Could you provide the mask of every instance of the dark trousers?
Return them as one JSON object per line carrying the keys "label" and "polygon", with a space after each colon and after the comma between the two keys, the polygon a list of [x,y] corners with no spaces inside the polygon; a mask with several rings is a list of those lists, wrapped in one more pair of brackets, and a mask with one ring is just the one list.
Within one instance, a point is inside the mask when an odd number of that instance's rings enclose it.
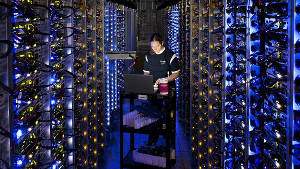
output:
{"label": "dark trousers", "polygon": [[[173,91],[173,96],[171,99],[169,104],[171,104],[169,110],[163,111],[163,112],[167,113],[163,115],[163,119],[161,119],[161,126],[162,128],[163,124],[166,124],[166,116],[170,116],[171,111],[173,113],[173,117],[171,117],[170,121],[171,131],[170,135],[171,139],[171,146],[174,150],[176,141],[175,143],[176,125],[176,119],[175,121],[176,113],[176,93],[174,89]],[[159,137],[159,134],[156,132],[152,132],[154,133],[149,134],[148,143],[148,145],[156,145]],[[159,109],[163,109],[166,108],[164,104],[159,101],[155,99],[153,100],[151,100],[151,104],[155,106],[158,106]]]}

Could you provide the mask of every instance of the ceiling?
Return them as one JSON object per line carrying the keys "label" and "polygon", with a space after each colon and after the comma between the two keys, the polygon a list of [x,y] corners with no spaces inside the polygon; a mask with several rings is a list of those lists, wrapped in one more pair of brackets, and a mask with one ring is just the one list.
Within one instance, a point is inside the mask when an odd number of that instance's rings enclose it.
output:
{"label": "ceiling", "polygon": [[[144,1],[142,0],[107,0],[114,3],[123,4],[123,5],[128,7],[130,8],[137,9],[137,5],[138,3]],[[157,5],[157,10],[165,8],[165,7],[173,5],[180,1],[181,0],[153,0]]]}

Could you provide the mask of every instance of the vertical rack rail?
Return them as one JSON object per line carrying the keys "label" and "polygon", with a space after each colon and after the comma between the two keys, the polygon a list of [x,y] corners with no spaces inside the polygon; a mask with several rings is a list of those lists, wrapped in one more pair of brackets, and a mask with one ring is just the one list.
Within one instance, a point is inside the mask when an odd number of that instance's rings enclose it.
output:
{"label": "vertical rack rail", "polygon": [[[105,103],[106,125],[106,129],[110,132],[112,129],[113,125],[113,117],[114,117],[116,90],[115,91],[116,77],[116,64],[117,64],[116,60],[111,60],[106,56],[108,55],[104,55],[105,83]],[[105,1],[104,6],[105,11],[104,16],[104,26],[105,24],[104,31],[105,31],[104,38],[105,39],[104,44],[105,44],[104,49],[105,52],[111,51],[115,51],[117,46],[116,39],[116,6],[114,3],[108,2]],[[110,142],[111,137],[109,136],[111,135],[107,135],[106,142]]]}
{"label": "vertical rack rail", "polygon": [[[109,60],[104,54],[104,62],[105,82],[105,111],[106,125],[105,123],[107,130],[110,126],[111,122],[111,103],[111,97],[113,96],[110,84],[111,82],[111,77],[109,76],[113,76],[113,74],[110,69],[110,65]],[[111,17],[113,17],[112,12],[113,4],[105,1],[104,4],[104,42],[105,46],[104,47],[104,51],[113,51],[113,44],[114,42],[112,38],[111,40],[111,37],[113,33],[113,21]],[[109,138],[108,134],[107,137]]]}
{"label": "vertical rack rail", "polygon": [[[66,129],[65,133],[66,139],[66,148],[68,149],[67,153],[66,162],[65,168],[75,169],[76,168],[75,153],[76,153],[75,144],[75,118],[74,111],[75,113],[74,104],[74,96],[75,90],[74,85],[75,77],[76,77],[74,73],[74,43],[73,36],[69,36],[72,34],[82,34],[81,30],[74,29],[76,30],[70,30],[66,32],[68,37],[67,36],[65,46],[72,47],[70,48],[66,48],[65,53],[65,69],[72,75],[67,75],[65,79],[65,84],[66,82],[65,88],[66,112]],[[73,27],[73,19],[75,14],[75,10],[73,7],[73,1],[71,0],[66,0],[64,4],[68,8],[66,11],[68,17],[65,19],[66,23],[66,27]]]}
{"label": "vertical rack rail", "polygon": [[199,101],[198,97],[199,97],[199,58],[199,25],[199,1],[191,1],[191,13],[190,15],[191,19],[190,23],[191,23],[190,29],[191,33],[191,41],[190,48],[191,46],[190,52],[191,50],[190,65],[191,70],[190,77],[190,121],[191,119],[190,126],[190,136],[191,146],[190,148],[192,153],[191,155],[192,159],[192,163],[197,162],[198,158],[198,122],[199,122],[198,111],[199,106],[198,105]]}
{"label": "vertical rack rail", "polygon": [[96,78],[97,74],[96,63],[97,58],[96,53],[96,11],[95,0],[91,0],[86,2],[86,36],[87,40],[86,41],[87,45],[86,49],[87,55],[87,89],[88,95],[87,97],[88,115],[88,168],[97,168],[98,166],[98,129],[98,124],[97,101],[97,92],[96,94],[97,86],[97,82]]}
{"label": "vertical rack rail", "polygon": [[[109,115],[110,109],[110,97],[109,92],[110,94],[110,88],[108,87],[109,81],[108,73],[109,71],[109,63],[106,56],[104,55],[103,61],[104,63],[104,80],[105,88],[104,86],[105,91],[104,95],[105,101],[104,99],[105,109],[105,123],[106,129],[110,124],[110,113]],[[109,16],[109,2],[106,2],[105,0],[104,5],[104,51],[109,51],[110,42],[109,37],[109,31],[110,27],[109,22],[110,21]]]}
{"label": "vertical rack rail", "polygon": [[75,87],[74,96],[74,106],[75,112],[74,110],[75,125],[74,123],[75,129],[75,147],[76,151],[75,156],[76,166],[80,166],[84,168],[88,168],[88,149],[89,151],[88,142],[89,138],[88,131],[88,118],[87,95],[87,69],[86,38],[86,2],[83,0],[74,0],[73,6],[75,9],[75,14],[73,20],[73,24],[75,28],[81,30],[84,34],[77,34],[73,36],[74,40],[74,73],[76,76],[74,83]]}
{"label": "vertical rack rail", "polygon": [[199,98],[198,105],[199,103],[198,126],[198,168],[208,168],[208,131],[208,100],[209,94],[208,85],[209,81],[208,76],[208,66],[209,46],[208,48],[209,42],[209,0],[201,0],[199,4],[199,84],[198,89],[199,87]]}
{"label": "vertical rack rail", "polygon": [[[5,17],[5,13],[9,12],[9,9],[4,6],[0,6],[0,10],[2,16],[0,20],[0,77],[0,81],[1,85],[0,90],[0,116],[1,118],[0,123],[1,131],[7,134],[0,134],[0,153],[1,151],[0,157],[1,161],[0,164],[0,168],[12,168],[14,160],[13,159],[14,153],[10,148],[13,142],[12,134],[13,126],[12,113],[13,115],[12,107],[13,103],[12,94],[8,89],[12,89],[13,83],[11,75],[12,73],[12,66],[11,51],[12,47],[11,38],[12,38],[11,33],[11,16],[9,15]],[[1,0],[0,3],[10,4],[10,0]],[[4,86],[8,87],[6,90]]]}
{"label": "vertical rack rail", "polygon": [[182,87],[183,95],[184,99],[183,100],[183,115],[181,119],[186,137],[189,138],[190,136],[190,83],[189,85],[190,79],[190,29],[191,25],[190,20],[190,1],[188,0],[184,0],[182,6],[183,4],[183,9],[182,14],[183,18],[183,37],[181,45],[183,45],[182,54],[184,67],[183,65],[183,78],[179,79],[183,82],[180,84],[184,84]]}
{"label": "vertical rack rail", "polygon": [[[176,54],[177,58],[179,58],[179,32],[180,28],[179,23],[179,6],[178,4],[176,5],[171,6],[170,13],[171,11],[170,22],[169,24],[168,22],[168,45],[171,50]],[[176,95],[178,99],[178,97],[179,89],[179,79],[177,79],[175,80],[176,86]],[[178,100],[177,98],[177,102]]]}
{"label": "vertical rack rail", "polygon": [[290,149],[292,150],[291,164],[286,167],[292,167],[295,169],[300,167],[300,156],[299,158],[300,150],[300,95],[300,34],[299,36],[300,28],[300,1],[298,0],[288,2],[290,3],[291,13],[290,15],[292,19],[291,20],[291,31],[290,35],[291,42],[290,49],[292,57],[291,58],[291,69],[290,69],[293,76],[291,78],[291,85],[290,85],[292,100],[291,98],[292,107],[290,107],[289,112],[293,112],[294,113],[289,113],[289,128],[291,133],[289,137],[292,144]]}
{"label": "vertical rack rail", "polygon": [[208,50],[208,111],[208,168],[223,168],[223,136],[222,123],[223,119],[222,100],[223,73],[222,66],[222,59],[224,49],[223,44],[223,27],[224,29],[223,20],[223,0],[210,0],[209,5],[209,21],[208,32],[209,34],[208,39],[209,39]]}
{"label": "vertical rack rail", "polygon": [[[105,89],[105,103],[106,125],[106,130],[111,131],[115,125],[113,125],[116,120],[118,115],[119,105],[120,99],[119,101],[120,92],[124,90],[123,82],[124,84],[123,75],[125,67],[125,63],[122,57],[119,57],[114,54],[114,52],[119,51],[125,51],[125,45],[124,43],[125,39],[125,6],[109,2],[105,2],[104,5],[104,50],[106,54],[104,55]],[[107,139],[107,143],[109,143],[111,138],[109,135],[106,135]]]}
{"label": "vertical rack rail", "polygon": [[189,27],[190,17],[189,19],[190,13],[190,12],[187,6],[190,3],[186,0],[183,1],[179,2],[179,35],[179,62],[181,66],[179,82],[177,82],[181,85],[178,87],[178,100],[177,105],[178,119],[181,123],[183,126],[186,137],[189,138],[189,124],[188,119],[186,119],[187,113],[188,115],[190,110],[189,103],[189,89],[190,67],[189,63],[190,59],[188,54],[187,56],[187,48],[190,48],[189,43],[189,37],[187,33],[188,32],[190,31]]}
{"label": "vertical rack rail", "polygon": [[[122,6],[124,5],[117,5],[116,22],[117,44],[117,48],[115,48],[119,51],[124,51],[125,49],[125,10],[129,8]],[[124,78],[123,74],[125,70],[125,63],[123,59],[118,59],[117,62],[117,72],[116,74],[118,79],[116,84],[115,85],[116,91],[115,96],[116,94],[116,101],[115,108],[118,109],[120,104],[120,93],[124,93],[125,90],[124,85]]]}
{"label": "vertical rack rail", "polygon": [[[74,114],[74,82],[75,78],[73,62],[74,60],[74,43],[72,34],[82,34],[81,30],[73,29],[72,31],[73,23],[73,18],[76,10],[72,6],[72,0],[65,0],[62,5],[61,9],[65,16],[63,16],[64,20],[64,25],[66,28],[64,31],[65,36],[64,49],[63,55],[60,57],[64,57],[64,68],[66,72],[64,79],[64,90],[63,88],[64,96],[64,108],[65,114],[61,114],[65,117],[63,124],[65,128],[64,134],[65,140],[65,148],[66,150],[62,152],[65,153],[64,167],[73,169],[75,164],[75,145]],[[59,115],[57,113],[55,117],[59,119]]]}
{"label": "vertical rack rail", "polygon": [[183,38],[184,33],[183,32],[184,22],[182,14],[183,14],[183,1],[179,2],[179,40],[179,61],[181,68],[180,73],[181,73],[180,77],[179,82],[181,85],[179,86],[178,95],[177,107],[176,107],[178,114],[178,121],[182,122],[183,118],[184,110],[184,91],[183,83],[185,78],[184,73],[185,75],[184,60],[183,52],[184,36]]}
{"label": "vertical rack rail", "polygon": [[104,2],[100,0],[97,1],[96,10],[96,52],[97,58],[96,58],[97,80],[97,100],[98,130],[98,146],[99,162],[99,166],[103,166],[105,162],[106,157],[105,148],[105,137],[106,133],[105,126],[105,112],[104,95],[105,91],[104,70]]}
{"label": "vertical rack rail", "polygon": [[[133,65],[126,68],[125,60],[121,58],[120,58],[116,60],[115,73],[115,78],[116,80],[114,86],[115,84],[115,105],[114,103],[115,109],[114,117],[115,121],[117,119],[119,115],[120,99],[121,93],[124,93],[125,89],[124,79],[124,75],[125,71],[131,70]],[[125,51],[125,38],[126,40],[125,31],[125,11],[129,9],[123,5],[117,5],[116,8],[116,50],[119,51]],[[134,58],[130,58],[133,59],[134,61]]]}
{"label": "vertical rack rail", "polygon": [[71,1],[50,1],[50,7],[51,11],[50,18],[50,30],[51,54],[49,62],[52,68],[51,73],[50,88],[51,92],[50,99],[50,119],[51,125],[50,129],[51,141],[51,154],[52,168],[58,168],[63,167],[72,168],[75,162],[74,155],[75,146],[74,129],[74,97],[73,99],[74,91],[74,83],[75,76],[73,68],[73,34],[79,33],[81,32],[73,27],[72,20],[75,10],[73,9]]}

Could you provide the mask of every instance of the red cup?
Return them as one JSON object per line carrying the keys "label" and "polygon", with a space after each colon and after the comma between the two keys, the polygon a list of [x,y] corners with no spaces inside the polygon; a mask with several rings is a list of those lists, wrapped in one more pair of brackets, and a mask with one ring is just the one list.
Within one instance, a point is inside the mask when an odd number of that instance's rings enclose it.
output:
{"label": "red cup", "polygon": [[168,93],[168,78],[160,78],[160,83],[159,84],[160,90],[160,94],[165,95],[169,94]]}

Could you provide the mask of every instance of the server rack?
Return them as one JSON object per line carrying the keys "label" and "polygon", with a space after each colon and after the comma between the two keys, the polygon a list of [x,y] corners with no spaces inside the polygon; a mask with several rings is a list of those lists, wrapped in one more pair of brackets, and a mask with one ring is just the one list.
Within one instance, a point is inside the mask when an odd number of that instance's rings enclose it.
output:
{"label": "server rack", "polygon": [[[50,46],[51,40],[48,36],[52,33],[50,30],[51,14],[49,8],[54,10],[57,8],[50,6],[51,2],[47,1],[29,1],[25,2],[21,1],[10,1],[11,8],[9,12],[11,21],[11,32],[13,46],[11,55],[12,61],[7,64],[12,64],[11,68],[11,72],[8,76],[13,83],[10,94],[14,101],[9,105],[11,109],[10,121],[12,126],[11,130],[13,143],[10,147],[12,150],[12,161],[11,168],[23,168],[26,166],[31,166],[33,167],[47,165],[54,159],[51,156],[53,152],[50,148],[52,145],[50,141],[53,135],[50,116],[52,113],[50,104],[50,100],[52,96],[52,92],[56,94],[49,82],[53,71],[47,67],[52,64],[50,61]],[[25,12],[26,7],[30,11]],[[40,159],[41,155],[45,158]],[[34,2],[38,3],[39,5],[34,4]]]}
{"label": "server rack", "polygon": [[191,17],[190,21],[191,25],[190,27],[191,35],[190,52],[191,50],[190,65],[191,70],[190,77],[190,98],[191,96],[190,103],[190,121],[191,119],[190,128],[190,138],[191,144],[190,142],[191,147],[190,148],[192,153],[191,154],[191,162],[193,166],[197,162],[198,156],[198,131],[199,133],[198,125],[199,115],[198,117],[199,108],[198,103],[199,105],[199,78],[200,74],[199,69],[199,54],[200,50],[199,45],[199,26],[200,28],[199,19],[200,15],[199,14],[199,1],[191,1],[191,11],[190,17]]}
{"label": "server rack", "polygon": [[86,1],[86,44],[87,66],[87,104],[88,110],[87,114],[88,120],[88,155],[89,153],[88,160],[88,166],[91,168],[98,168],[99,157],[98,152],[99,154],[98,131],[99,126],[98,121],[99,116],[97,112],[97,92],[96,94],[97,86],[97,79],[96,81],[97,73],[96,64],[97,57],[96,52],[96,9],[96,0]]}
{"label": "server rack", "polygon": [[188,0],[184,0],[179,2],[179,26],[180,26],[179,30],[180,34],[179,39],[179,62],[181,66],[181,71],[180,69],[181,74],[178,83],[180,84],[178,92],[178,100],[177,104],[178,104],[177,108],[179,120],[182,124],[184,128],[184,132],[189,139],[189,133],[190,133],[189,129],[190,125],[189,123],[190,115],[190,89],[189,91],[190,83],[189,85],[190,77],[190,23],[190,3]]}
{"label": "server rack", "polygon": [[[272,168],[289,168],[288,154],[289,140],[288,136],[289,132],[287,127],[289,123],[287,118],[289,113],[288,110],[291,105],[288,100],[290,96],[289,88],[290,78],[290,71],[289,61],[291,57],[289,46],[289,31],[288,26],[290,23],[288,14],[291,9],[288,1],[282,1],[276,2],[268,2],[260,3],[252,0],[248,3],[250,10],[249,15],[249,34],[248,36],[250,49],[247,50],[250,54],[249,58],[250,70],[249,89],[248,87],[250,97],[248,106],[249,114],[249,132],[248,147],[250,148],[248,152],[248,164],[249,168],[271,167]],[[274,149],[280,150],[274,152]]]}
{"label": "server rack", "polygon": [[98,120],[98,145],[99,165],[97,166],[104,166],[106,157],[105,144],[106,129],[105,126],[105,107],[104,100],[105,96],[104,93],[105,89],[104,72],[104,2],[100,0],[97,1],[96,10],[96,56],[97,54],[96,62],[97,76],[96,74],[97,84],[97,113],[99,117]]}
{"label": "server rack", "polygon": [[[225,154],[224,167],[246,166],[247,152],[246,144],[248,144],[248,140],[246,134],[247,127],[246,125],[248,117],[246,115],[247,110],[246,103],[247,99],[246,95],[247,91],[246,84],[246,52],[247,38],[246,21],[247,17],[246,8],[247,2],[235,3],[228,0],[225,6],[225,47],[224,56],[225,68],[224,66],[225,74],[225,125],[224,156]],[[239,154],[239,157],[236,157],[235,154]],[[234,6],[237,9],[233,10]]]}
{"label": "server rack", "polygon": [[[73,55],[72,51],[73,47],[73,40],[72,33],[79,33],[72,26],[72,19],[74,12],[72,9],[72,2],[68,1],[60,2],[50,1],[50,9],[52,9],[50,16],[50,58],[49,63],[53,68],[50,73],[51,75],[50,84],[46,81],[48,86],[50,85],[50,124],[50,132],[51,148],[47,148],[51,150],[51,162],[53,162],[52,167],[68,167],[72,168],[74,164],[74,147],[75,149],[74,140],[74,111],[73,107],[74,101],[73,95],[74,89],[74,82],[73,82],[75,75],[71,72],[74,72],[73,67]],[[47,56],[46,61],[49,57],[49,53],[45,54],[41,52],[41,56]],[[39,136],[44,139],[44,136]],[[46,103],[44,106],[48,107]],[[43,128],[47,128],[45,125]],[[48,25],[47,29],[49,29]]]}
{"label": "server rack", "polygon": [[[9,9],[7,9],[3,6],[1,6],[1,10],[3,15],[0,20],[0,49],[1,53],[0,62],[0,79],[1,77],[0,85],[1,83],[0,92],[0,114],[1,118],[0,123],[1,131],[7,134],[0,134],[0,141],[1,145],[0,150],[1,154],[0,159],[0,168],[10,168],[13,164],[13,152],[10,148],[13,142],[11,132],[13,128],[13,122],[12,117],[13,113],[12,109],[13,101],[12,97],[9,91],[5,90],[2,86],[7,86],[8,88],[12,88],[13,84],[12,78],[10,76],[12,72],[12,65],[9,63],[12,63],[11,55],[11,51],[12,46],[11,41],[12,38],[11,33],[11,16],[5,17],[5,13],[9,11]],[[1,3],[5,3],[10,4],[10,1],[2,0]]]}
{"label": "server rack", "polygon": [[204,0],[199,2],[199,62],[198,60],[199,68],[199,77],[198,86],[199,94],[198,92],[199,98],[198,104],[199,108],[199,112],[198,116],[199,120],[198,125],[198,136],[197,141],[198,147],[197,154],[194,154],[198,157],[191,157],[198,159],[194,165],[193,163],[193,167],[197,167],[199,166],[203,167],[207,167],[208,163],[205,159],[207,158],[208,152],[207,145],[208,147],[208,132],[207,134],[208,126],[208,89],[208,48],[209,38],[208,34],[209,30],[209,1]]}
{"label": "server rack", "polygon": [[288,160],[287,167],[294,168],[300,168],[300,160],[299,156],[300,148],[299,143],[300,139],[299,138],[300,128],[299,123],[300,119],[299,102],[299,67],[300,39],[299,33],[300,31],[300,0],[295,0],[290,2],[289,3],[289,7],[292,9],[289,14],[290,18],[290,23],[289,27],[290,35],[290,42],[289,48],[291,53],[290,66],[291,66],[290,73],[291,73],[290,88],[292,94],[289,98],[291,106],[286,110],[290,113],[287,114],[288,124],[287,126],[289,135],[287,135],[289,140],[287,142],[287,150],[291,150],[287,157]]}
{"label": "server rack", "polygon": [[74,96],[75,102],[74,106],[75,110],[75,125],[76,131],[75,136],[76,134],[75,148],[80,151],[75,152],[75,159],[78,164],[84,168],[86,168],[90,165],[88,157],[88,149],[89,151],[88,142],[89,138],[88,127],[88,117],[87,96],[88,98],[87,89],[87,64],[86,45],[87,47],[86,41],[87,37],[85,31],[86,33],[86,11],[85,9],[86,5],[86,1],[82,1],[78,0],[79,1],[74,1],[74,7],[76,10],[75,14],[73,21],[74,27],[75,27],[83,32],[82,34],[78,34],[74,36],[74,73],[78,77],[74,82],[75,88],[75,92]]}
{"label": "server rack", "polygon": [[222,91],[223,83],[222,57],[223,51],[223,2],[221,1],[194,1],[191,7],[191,25],[194,25],[191,29],[192,36],[191,41],[191,67],[193,72],[191,75],[191,85],[190,89],[193,96],[191,99],[191,124],[191,134],[190,138],[191,142],[192,158],[191,162],[193,167],[216,168],[222,168],[223,150],[223,144],[222,139],[223,135],[223,115],[222,106],[223,89]]}
{"label": "server rack", "polygon": [[[287,1],[259,3],[255,1],[246,2],[226,1],[226,3],[211,1],[201,2],[199,18],[200,25],[199,30],[200,47],[199,58],[200,67],[199,74],[199,120],[199,156],[198,167],[203,168],[223,167],[228,168],[236,167],[245,168],[278,167],[291,168],[290,155],[287,150],[290,142],[286,137],[289,132],[287,125],[291,125],[292,121],[288,109],[290,105],[287,101],[291,94],[288,85],[291,78],[289,71],[289,58],[293,55],[288,52],[288,37],[293,34],[286,28],[289,23],[288,12],[293,9]],[[223,37],[223,23],[224,21],[225,37]],[[252,140],[262,139],[260,143]],[[275,147],[282,150],[274,152]],[[221,82],[224,75],[225,83]],[[222,4],[226,4],[223,11]],[[203,154],[207,157],[202,160]],[[258,138],[256,134],[263,136]],[[258,103],[260,108],[256,109]],[[224,98],[222,102],[219,98]],[[218,142],[214,143],[211,139]],[[202,123],[204,118],[206,122]],[[258,92],[257,88],[262,91]],[[223,62],[219,61],[223,58]],[[203,108],[203,104],[207,106]]]}
{"label": "server rack", "polygon": [[[112,131],[115,125],[113,125],[117,119],[119,115],[120,93],[124,92],[124,82],[123,73],[128,71],[125,65],[124,58],[119,55],[118,51],[124,51],[126,46],[124,45],[125,39],[125,12],[126,8],[124,6],[109,2],[105,2],[105,15],[104,20],[105,24],[104,43],[105,44],[104,48],[105,52],[104,57],[105,81],[105,98],[106,112],[106,125],[108,131]],[[106,142],[109,143],[111,138],[108,134]],[[133,67],[128,66],[130,70]],[[126,59],[130,59],[128,56]]]}
{"label": "server rack", "polygon": [[[97,97],[96,90],[99,83],[96,79],[103,79],[103,68],[101,64],[103,59],[103,43],[96,43],[96,30],[101,42],[103,35],[103,19],[98,20],[98,27],[96,27],[96,17],[103,17],[103,12],[96,13],[96,1],[89,1],[86,5],[85,1],[30,1],[11,0],[13,1],[1,1],[1,37],[9,41],[1,41],[1,55],[5,61],[1,62],[1,93],[3,97],[1,107],[5,121],[1,121],[1,127],[5,134],[1,136],[2,147],[1,152],[1,168],[22,168],[26,167],[43,168],[58,168],[62,167],[73,168],[80,167],[85,168],[98,167],[99,157],[104,155],[104,134],[103,122],[98,124],[104,117],[103,97]],[[102,0],[97,3],[100,9]],[[92,139],[92,143],[87,142]],[[101,88],[100,93],[104,90]]]}
{"label": "server rack", "polygon": [[222,64],[224,48],[223,45],[224,39],[223,34],[224,20],[223,7],[224,1],[222,0],[209,1],[209,28],[208,61],[208,168],[223,168],[223,119],[222,102],[223,92],[223,66]]}
{"label": "server rack", "polygon": [[[279,168],[291,168],[299,165],[297,154],[298,150],[297,131],[298,113],[297,108],[297,67],[298,41],[297,27],[298,19],[298,2],[278,1],[274,2],[264,1],[203,1],[189,1],[191,10],[190,23],[180,20],[182,24],[180,29],[181,33],[185,30],[184,26],[191,26],[190,33],[191,46],[190,57],[190,62],[181,58],[184,65],[190,64],[190,82],[199,81],[190,85],[191,94],[190,105],[191,136],[192,166],[199,168],[230,168],[234,167],[245,168],[260,168],[264,167]],[[180,89],[178,105],[179,118],[186,119],[182,112],[184,108]],[[180,9],[190,8],[182,0],[179,4],[184,6]],[[185,44],[181,44],[181,52],[186,51]],[[194,106],[193,102],[198,102],[198,107]],[[181,73],[186,75],[185,68]],[[198,95],[192,95],[198,90]],[[182,88],[185,82],[181,82]],[[289,150],[293,151],[292,155]],[[278,147],[279,151],[275,151]]]}

